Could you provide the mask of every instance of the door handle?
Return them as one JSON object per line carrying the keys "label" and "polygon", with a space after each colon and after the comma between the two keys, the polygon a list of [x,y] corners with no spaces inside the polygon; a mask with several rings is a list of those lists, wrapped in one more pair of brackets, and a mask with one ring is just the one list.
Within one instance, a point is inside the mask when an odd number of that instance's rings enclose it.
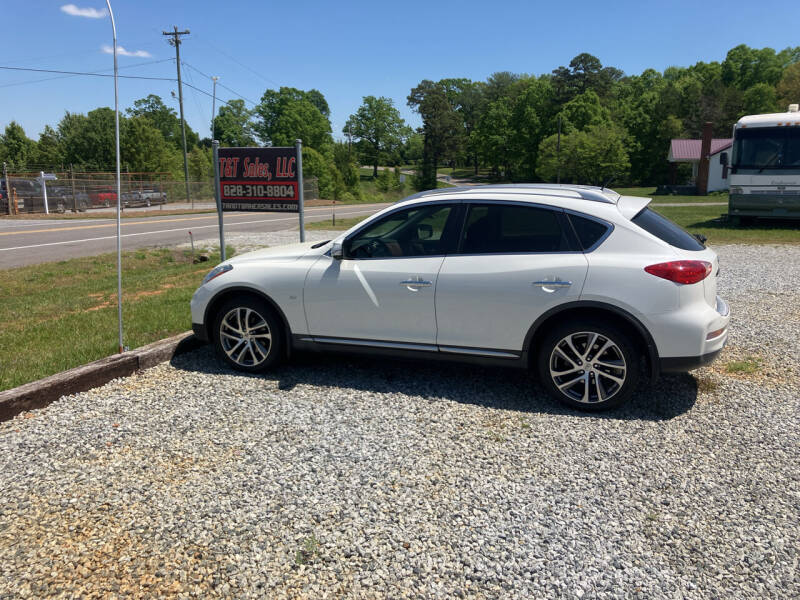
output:
{"label": "door handle", "polygon": [[399,285],[410,287],[428,287],[432,285],[432,282],[419,279],[414,280],[410,278],[409,280],[401,281]]}
{"label": "door handle", "polygon": [[532,282],[532,285],[544,288],[548,287],[553,288],[566,288],[571,286],[573,282],[569,281],[555,280],[553,281],[536,281]]}

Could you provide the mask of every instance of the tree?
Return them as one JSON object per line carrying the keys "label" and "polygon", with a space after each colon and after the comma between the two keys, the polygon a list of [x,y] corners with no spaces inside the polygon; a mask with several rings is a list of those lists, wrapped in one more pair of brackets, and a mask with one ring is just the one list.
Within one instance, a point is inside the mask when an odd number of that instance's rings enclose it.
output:
{"label": "tree", "polygon": [[777,112],[778,107],[776,91],[774,87],[766,83],[757,83],[745,91],[743,97],[742,116],[750,114],[761,114]]}
{"label": "tree", "polygon": [[613,126],[599,125],[590,127],[585,131],[577,131],[561,137],[561,151],[559,156],[556,145],[556,135],[550,136],[543,141],[539,150],[539,158],[538,173],[547,180],[554,180],[559,169],[563,180],[581,184],[602,185],[612,178],[625,178],[630,165],[624,141],[624,134]]}
{"label": "tree", "polygon": [[[126,110],[127,116],[143,116],[149,118],[155,127],[160,130],[165,140],[179,150],[183,149],[181,122],[175,110],[170,108],[164,104],[160,96],[151,94],[144,98],[134,101],[134,106]],[[187,151],[199,143],[199,135],[186,124],[185,128],[186,134]]]}
{"label": "tree", "polygon": [[611,115],[609,110],[601,104],[599,96],[591,89],[580,94],[565,104],[560,114],[563,120],[563,130],[568,131],[573,129],[584,130],[591,126],[609,124],[611,121]]}
{"label": "tree", "polygon": [[505,176],[510,178],[512,167],[512,138],[514,134],[512,127],[512,110],[511,101],[507,98],[501,98],[489,104],[475,131],[476,144],[485,162],[491,166],[495,177],[499,176],[501,167],[505,172]]}
{"label": "tree", "polygon": [[15,121],[11,121],[6,127],[4,133],[0,138],[0,158],[8,163],[11,170],[25,170],[34,155],[36,147],[36,143],[27,137],[23,128]]}
{"label": "tree", "polygon": [[278,90],[266,90],[255,110],[258,119],[253,125],[254,130],[264,143],[274,146],[293,146],[296,139],[302,139],[303,145],[324,153],[330,151],[333,145],[330,122],[319,108],[321,94],[302,91],[295,88],[282,87]]}
{"label": "tree", "polygon": [[64,161],[64,155],[61,141],[58,134],[50,125],[46,125],[40,136],[33,153],[33,162],[37,164],[40,168],[49,169],[54,169],[63,165]]}
{"label": "tree", "polygon": [[212,159],[211,154],[208,149],[197,146],[188,154],[188,164],[190,177],[194,181],[209,181],[213,176]]}
{"label": "tree", "polygon": [[[86,116],[67,113],[59,126],[59,132],[62,137],[65,158],[66,162],[81,166],[81,168],[93,170],[113,170],[116,161],[115,144],[115,118],[114,111],[106,106],[89,112]],[[125,119],[120,118],[120,128],[124,127]]]}
{"label": "tree", "polygon": [[800,103],[800,61],[787,67],[784,71],[781,79],[777,85],[776,90],[782,110],[786,110],[788,104],[795,103]]}
{"label": "tree", "polygon": [[449,154],[457,147],[460,136],[460,129],[461,123],[458,115],[448,100],[443,87],[425,78],[419,85],[412,90],[408,97],[408,106],[417,111],[422,118],[421,132],[424,138],[423,147],[422,169],[417,178],[419,186],[425,189],[436,189],[436,172],[440,160]]}
{"label": "tree", "polygon": [[253,111],[246,108],[244,100],[235,99],[221,106],[218,114],[214,120],[214,134],[222,145],[236,147],[246,147],[256,145],[255,136],[252,123]]}
{"label": "tree", "polygon": [[511,141],[511,151],[515,161],[515,175],[520,175],[529,180],[536,178],[536,167],[539,145],[548,132],[548,127],[552,124],[554,107],[554,91],[549,79],[529,79],[522,82],[522,90],[517,97],[512,110],[510,123],[512,132]]}
{"label": "tree", "polygon": [[150,119],[142,115],[120,120],[120,150],[122,166],[132,172],[171,172],[176,175],[180,168],[180,153],[164,139],[163,135],[159,129],[155,127]]}
{"label": "tree", "polygon": [[773,87],[780,80],[787,60],[791,60],[792,49],[788,49],[782,52],[780,56],[771,48],[753,49],[743,43],[729,50],[722,64],[722,78],[725,83],[743,91],[759,83],[765,83]]}
{"label": "tree", "polygon": [[359,140],[359,147],[363,156],[362,163],[373,165],[373,177],[377,177],[379,164],[386,154],[395,152],[402,143],[403,139],[408,133],[408,129],[391,99],[385,97],[365,96],[362,103],[357,112],[349,117],[343,129],[344,133],[351,135]]}

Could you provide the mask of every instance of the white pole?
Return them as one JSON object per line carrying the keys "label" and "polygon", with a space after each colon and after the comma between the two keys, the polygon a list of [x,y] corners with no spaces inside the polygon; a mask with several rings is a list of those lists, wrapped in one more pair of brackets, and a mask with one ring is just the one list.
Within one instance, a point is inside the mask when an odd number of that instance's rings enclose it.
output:
{"label": "white pole", "polygon": [[111,21],[113,38],[114,76],[115,110],[115,139],[116,161],[116,183],[117,203],[116,220],[117,242],[117,285],[118,307],[118,350],[121,354],[124,350],[123,338],[122,293],[121,252],[121,211],[120,142],[119,119],[118,61],[117,44],[117,35],[114,16],[111,6],[110,0],[106,0]]}
{"label": "white pole", "polygon": [[46,184],[44,175],[44,171],[40,171],[40,179],[42,187],[43,201],[44,208],[45,214],[49,214],[48,200],[47,195]]}

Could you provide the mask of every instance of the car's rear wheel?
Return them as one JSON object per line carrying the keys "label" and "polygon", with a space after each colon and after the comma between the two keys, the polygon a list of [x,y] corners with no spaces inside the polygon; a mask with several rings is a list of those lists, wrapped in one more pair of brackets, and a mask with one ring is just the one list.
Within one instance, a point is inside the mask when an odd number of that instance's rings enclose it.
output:
{"label": "car's rear wheel", "polygon": [[547,332],[540,346],[538,356],[538,369],[541,382],[550,394],[561,402],[575,408],[583,410],[605,410],[619,406],[631,396],[639,380],[639,366],[634,343],[626,333],[616,327],[592,320],[560,325]]}
{"label": "car's rear wheel", "polygon": [[214,339],[216,350],[220,357],[235,369],[248,372],[263,372],[277,363],[281,355],[283,344],[283,337],[279,321],[266,303],[255,298],[246,296],[239,299],[233,299],[226,301],[217,314],[214,324]]}

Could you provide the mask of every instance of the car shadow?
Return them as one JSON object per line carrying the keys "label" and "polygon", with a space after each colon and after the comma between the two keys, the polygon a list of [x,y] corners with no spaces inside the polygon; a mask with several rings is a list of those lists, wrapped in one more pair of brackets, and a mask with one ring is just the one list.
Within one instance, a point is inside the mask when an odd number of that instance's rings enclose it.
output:
{"label": "car shadow", "polygon": [[697,381],[689,374],[663,374],[655,385],[642,384],[629,402],[619,409],[597,413],[578,411],[564,406],[552,399],[529,372],[517,369],[484,367],[445,362],[432,362],[312,353],[296,354],[287,362],[264,374],[248,374],[233,370],[217,358],[211,346],[207,345],[190,352],[174,356],[170,363],[174,368],[187,371],[275,381],[279,390],[290,390],[299,384],[326,387],[335,387],[374,393],[397,393],[434,399],[443,399],[501,410],[535,413],[560,414],[604,419],[657,421],[668,420],[685,413],[693,407],[697,397]]}

